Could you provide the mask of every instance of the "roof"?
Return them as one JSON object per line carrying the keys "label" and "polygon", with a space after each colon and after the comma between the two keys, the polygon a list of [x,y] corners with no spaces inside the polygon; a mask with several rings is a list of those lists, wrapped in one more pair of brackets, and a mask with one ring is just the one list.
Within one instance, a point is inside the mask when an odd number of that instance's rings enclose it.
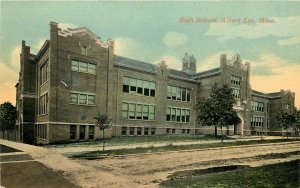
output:
{"label": "roof", "polygon": [[188,74],[185,72],[172,69],[168,69],[170,70],[170,75],[172,75],[185,78],[192,79],[192,75]]}
{"label": "roof", "polygon": [[265,93],[254,90],[252,90],[252,94],[257,95],[268,97],[268,98],[281,97],[281,92],[275,92],[269,93]]}
{"label": "roof", "polygon": [[118,65],[122,65],[127,67],[131,67],[139,69],[142,69],[150,71],[154,71],[154,65],[150,63],[143,62],[138,60],[131,59],[129,58],[116,55],[114,55],[114,62],[118,64]]}
{"label": "roof", "polygon": [[274,92],[272,93],[268,93],[268,95],[272,97],[276,97],[281,95],[281,92]]}
{"label": "roof", "polygon": [[[117,65],[135,69],[140,70],[154,72],[155,70],[155,65],[150,63],[145,62],[129,58],[117,55],[114,55],[114,63],[118,64]],[[192,80],[196,78],[194,77],[197,77],[209,74],[219,73],[220,69],[221,68],[216,68],[214,69],[213,69],[192,75],[182,71],[173,69],[169,69],[170,71],[170,75],[173,76]]]}
{"label": "roof", "polygon": [[216,68],[205,71],[197,73],[194,75],[192,76],[195,77],[201,77],[207,75],[219,73],[220,69],[219,67],[217,68]]}

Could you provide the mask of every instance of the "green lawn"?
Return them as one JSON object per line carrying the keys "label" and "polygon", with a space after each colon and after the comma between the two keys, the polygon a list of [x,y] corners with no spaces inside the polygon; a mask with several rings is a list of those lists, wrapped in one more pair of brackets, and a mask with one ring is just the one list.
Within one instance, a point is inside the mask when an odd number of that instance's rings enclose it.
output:
{"label": "green lawn", "polygon": [[160,184],[160,187],[185,188],[211,188],[209,187],[218,188],[257,188],[255,187],[264,188],[299,188],[299,160],[295,161],[264,166],[238,170],[209,174],[181,179],[175,179],[166,181]]}
{"label": "green lawn", "polygon": [[[213,135],[157,135],[155,136],[138,136],[126,137],[110,138],[105,140],[106,144],[104,145],[109,146],[118,146],[134,144],[140,144],[147,143],[151,144],[165,142],[183,142],[202,141],[217,140],[221,140],[221,136],[216,137]],[[49,145],[46,147],[84,147],[94,145],[102,145],[103,141],[104,140],[96,140],[98,141],[80,142],[71,143],[63,144],[57,144]],[[224,139],[227,140],[231,139],[231,138],[224,136]]]}
{"label": "green lawn", "polygon": [[214,143],[197,144],[187,145],[174,145],[170,144],[165,146],[157,147],[151,146],[147,147],[127,148],[122,149],[108,150],[102,151],[100,147],[98,151],[83,152],[68,154],[68,157],[73,158],[85,158],[89,157],[93,158],[98,157],[112,155],[124,155],[129,154],[148,153],[161,152],[174,151],[187,150],[196,149],[200,149],[213,148],[231,146],[237,146],[255,144],[276,143],[281,142],[285,142],[288,140],[284,139],[278,139],[276,140],[256,140],[244,141],[228,142],[220,143],[222,142]]}

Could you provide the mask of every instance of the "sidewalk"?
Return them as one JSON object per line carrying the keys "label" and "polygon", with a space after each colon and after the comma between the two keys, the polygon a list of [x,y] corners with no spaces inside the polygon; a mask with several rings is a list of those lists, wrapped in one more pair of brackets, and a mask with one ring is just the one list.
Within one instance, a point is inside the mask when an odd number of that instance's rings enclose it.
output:
{"label": "sidewalk", "polygon": [[[17,153],[10,153],[16,158],[12,159],[8,159],[2,156],[9,156],[9,153],[1,153],[1,186],[8,188],[71,188],[84,187],[88,188],[93,187],[105,187],[120,188],[120,185],[126,185],[126,187],[138,187],[136,183],[132,182],[126,178],[117,176],[110,173],[99,170],[92,167],[80,164],[75,160],[71,160],[59,154],[52,150],[46,148],[15,142],[0,139],[0,145],[3,145],[22,151]],[[7,163],[6,167],[3,166]],[[24,155],[22,156],[17,156],[18,155]]]}
{"label": "sidewalk", "polygon": [[21,151],[20,148],[17,149],[7,146],[1,141],[0,144],[0,154],[1,176],[1,186],[8,188],[42,188],[40,187],[47,188],[55,188],[59,187],[68,188],[76,188],[79,187],[71,183],[57,173],[52,170],[36,160],[29,155],[25,152]]}

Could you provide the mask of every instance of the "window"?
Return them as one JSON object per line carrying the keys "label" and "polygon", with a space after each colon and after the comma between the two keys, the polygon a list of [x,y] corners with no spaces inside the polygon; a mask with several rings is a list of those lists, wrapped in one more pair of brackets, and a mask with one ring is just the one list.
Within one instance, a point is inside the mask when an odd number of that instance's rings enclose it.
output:
{"label": "window", "polygon": [[48,60],[47,60],[41,65],[40,70],[39,74],[40,72],[40,85],[44,84],[47,80],[48,82]]}
{"label": "window", "polygon": [[151,105],[149,105],[149,120],[154,120],[155,118],[155,107]]}
{"label": "window", "polygon": [[88,49],[86,46],[81,46],[81,54],[86,55],[87,55]]}
{"label": "window", "polygon": [[186,101],[186,89],[184,87],[182,90],[182,101]]}
{"label": "window", "polygon": [[71,140],[75,140],[76,138],[76,125],[70,125],[70,138]]}
{"label": "window", "polygon": [[88,105],[95,105],[95,95],[87,95],[88,97]]}
{"label": "window", "polygon": [[94,64],[90,64],[89,62],[88,67],[88,73],[95,74],[96,74],[96,65]]}
{"label": "window", "polygon": [[129,135],[134,135],[135,129],[135,127],[130,127],[129,131]]}
{"label": "window", "polygon": [[180,121],[181,117],[181,109],[177,108],[176,111],[176,116],[177,122],[182,122]]}
{"label": "window", "polygon": [[167,114],[166,121],[171,121],[171,108],[167,108]]}
{"label": "window", "polygon": [[172,87],[172,99],[175,100],[176,100],[177,94],[177,87],[173,86]]}
{"label": "window", "polygon": [[175,134],[176,130],[177,129],[172,129],[172,134]]}
{"label": "window", "polygon": [[150,95],[151,97],[155,97],[155,90],[156,84],[154,82],[150,82],[149,84],[150,86],[149,87],[150,91]]}
{"label": "window", "polygon": [[76,93],[71,93],[71,103],[73,103],[77,104],[78,102],[78,94]]}
{"label": "window", "polygon": [[43,95],[39,97],[39,115],[43,115],[48,113],[48,93],[47,93],[43,94]]}
{"label": "window", "polygon": [[85,94],[79,94],[79,104],[87,104],[87,95]]}
{"label": "window", "polygon": [[144,105],[143,108],[143,118],[144,120],[148,120],[149,118],[149,105]]}
{"label": "window", "polygon": [[94,135],[95,127],[93,126],[89,126],[89,139],[94,139]]}
{"label": "window", "polygon": [[150,89],[149,91],[150,83],[147,81],[143,81],[144,91],[144,96],[149,96],[150,94]]}
{"label": "window", "polygon": [[137,80],[137,94],[139,94],[143,95],[143,81],[141,80]]}
{"label": "window", "polygon": [[232,94],[234,98],[239,99],[240,97],[240,89],[238,88],[232,88]]}
{"label": "window", "polygon": [[129,84],[130,86],[129,82],[129,78],[125,77],[123,77],[123,92],[125,92],[129,93]]}
{"label": "window", "polygon": [[137,135],[142,135],[142,128],[141,127],[137,127]]}
{"label": "window", "polygon": [[186,109],[182,109],[181,112],[181,122],[186,122]]}
{"label": "window", "polygon": [[80,125],[80,132],[79,139],[82,139],[80,140],[85,139],[85,127],[87,126],[83,125]]}
{"label": "window", "polygon": [[182,89],[181,88],[177,88],[177,100],[181,100],[181,99],[182,93],[181,95],[182,91],[181,93]]}
{"label": "window", "polygon": [[191,94],[191,90],[189,89],[187,89],[187,101],[190,101]]}
{"label": "window", "polygon": [[37,124],[36,127],[36,137],[42,139],[47,139],[47,125],[45,124]]}
{"label": "window", "polygon": [[142,105],[141,104],[137,104],[136,107],[136,119],[142,119]]}
{"label": "window", "polygon": [[155,105],[139,104],[128,102],[123,102],[122,105],[122,118],[129,119],[134,119],[151,120],[155,120]]}
{"label": "window", "polygon": [[87,72],[88,68],[88,64],[84,62],[79,62],[79,71],[82,72]]}
{"label": "window", "polygon": [[166,129],[166,134],[170,134],[171,133],[171,129],[169,128]]}
{"label": "window", "polygon": [[74,71],[78,71],[79,69],[79,62],[74,60],[72,60],[72,70]]}
{"label": "window", "polygon": [[292,105],[291,107],[291,104],[286,104],[285,107],[285,109],[291,109]]}
{"label": "window", "polygon": [[129,118],[131,119],[135,119],[135,113],[136,107],[135,109],[136,105],[131,103],[130,105],[129,103]]}
{"label": "window", "polygon": [[264,117],[256,116],[252,116],[251,119],[251,126],[254,127],[263,127],[264,125]]}
{"label": "window", "polygon": [[167,99],[177,100],[182,101],[188,101],[188,103],[191,99],[191,91],[190,89],[174,86],[169,86],[168,84],[167,89]]}
{"label": "window", "polygon": [[263,102],[251,101],[251,110],[254,111],[260,112],[264,112],[264,103]]}
{"label": "window", "polygon": [[74,71],[83,72],[85,73],[96,74],[96,65],[92,63],[88,63],[80,61],[74,60],[72,60],[72,64],[71,69]]}
{"label": "window", "polygon": [[156,93],[156,83],[154,82],[147,81],[133,78],[125,77],[123,77],[123,92],[130,93],[128,92],[135,94],[147,96],[155,97]]}
{"label": "window", "polygon": [[231,82],[233,85],[240,86],[240,77],[237,77],[232,75],[231,78]]}
{"label": "window", "polygon": [[176,110],[177,109],[173,108],[171,110],[171,121],[175,122],[176,118]]}
{"label": "window", "polygon": [[71,92],[71,103],[73,104],[88,105],[92,106],[95,105],[95,98],[96,98],[95,94],[89,94],[78,92]]}
{"label": "window", "polygon": [[167,99],[171,99],[172,93],[172,86],[167,86]]}
{"label": "window", "polygon": [[190,109],[186,109],[170,107],[167,107],[166,118],[167,121],[174,122],[179,122],[188,123],[190,120]]}
{"label": "window", "polygon": [[144,129],[144,135],[149,135],[149,129],[150,128],[146,127]]}
{"label": "window", "polygon": [[127,119],[128,118],[128,114],[129,104],[127,103],[122,103],[122,118],[126,118]]}
{"label": "window", "polygon": [[130,92],[132,93],[136,93],[136,79],[130,79]]}
{"label": "window", "polygon": [[127,127],[122,127],[121,135],[125,136],[126,134],[127,136]]}

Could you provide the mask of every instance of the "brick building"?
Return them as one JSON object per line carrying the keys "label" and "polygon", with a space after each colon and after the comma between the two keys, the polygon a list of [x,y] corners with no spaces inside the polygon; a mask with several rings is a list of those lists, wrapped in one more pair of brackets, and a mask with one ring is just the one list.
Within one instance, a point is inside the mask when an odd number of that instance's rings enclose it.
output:
{"label": "brick building", "polygon": [[185,54],[182,60],[182,71],[168,68],[163,61],[156,65],[120,56],[114,54],[114,40],[103,41],[86,28],[68,29],[59,28],[57,23],[51,22],[50,27],[50,40],[47,40],[37,54],[31,54],[29,46],[22,42],[22,51],[20,57],[21,68],[16,88],[17,96],[18,121],[20,136],[20,141],[40,144],[60,142],[92,140],[101,138],[100,131],[94,127],[95,120],[92,118],[99,113],[109,113],[113,124],[111,129],[106,130],[106,135],[110,137],[115,136],[173,134],[214,134],[214,128],[212,127],[198,125],[194,108],[196,101],[206,99],[209,95],[211,86],[216,82],[220,85],[226,84],[231,86],[236,100],[234,107],[242,121],[238,126],[228,126],[226,134],[251,135],[277,133],[282,134],[276,123],[275,114],[282,109],[293,110],[295,94],[289,91],[282,91],[274,93],[264,93],[252,90],[249,80],[250,72],[250,64],[242,61],[238,54],[228,59],[225,53],[220,55],[220,68],[196,72],[196,59],[191,55]]}

